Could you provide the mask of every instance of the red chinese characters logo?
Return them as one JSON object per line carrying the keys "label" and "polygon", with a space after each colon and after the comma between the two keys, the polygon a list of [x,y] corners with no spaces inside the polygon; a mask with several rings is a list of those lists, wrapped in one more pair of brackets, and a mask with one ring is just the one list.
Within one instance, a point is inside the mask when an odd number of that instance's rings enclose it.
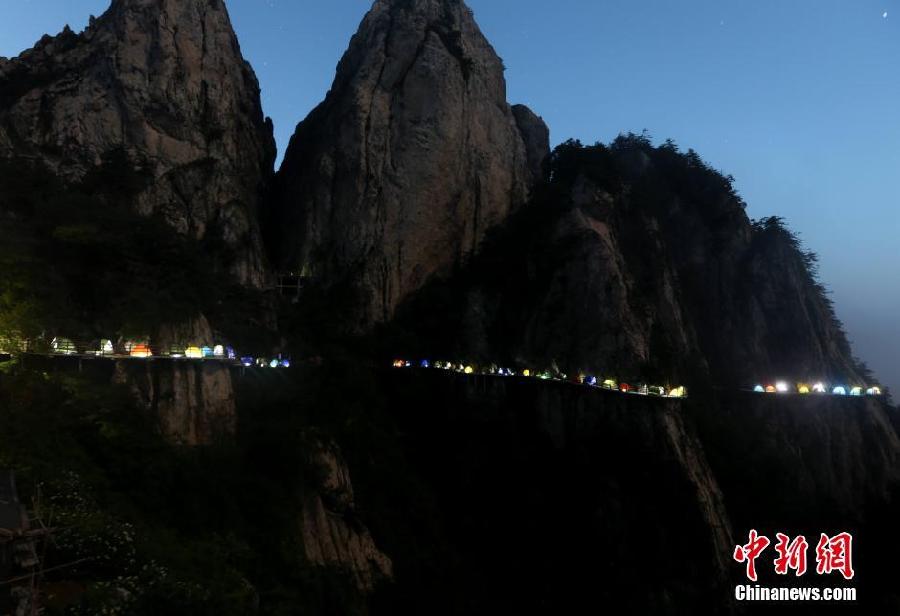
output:
{"label": "red chinese characters logo", "polygon": [[[847,581],[855,576],[852,564],[852,537],[850,533],[844,532],[831,537],[822,533],[815,550],[816,560],[816,573],[823,576],[838,571]],[[799,535],[794,538],[782,533],[776,533],[776,537],[774,567],[776,574],[786,575],[792,570],[797,577],[804,575],[807,570],[807,556],[809,545],[804,535]],[[755,582],[758,578],[757,574],[756,561],[771,543],[768,537],[759,535],[756,530],[750,530],[747,544],[736,546],[733,555],[735,562],[746,564],[746,574],[748,579]]]}
{"label": "red chinese characters logo", "polygon": [[746,573],[749,580],[753,581],[757,581],[757,576],[755,564],[756,560],[766,548],[770,544],[770,540],[764,536],[758,536],[756,530],[751,530],[749,534],[749,540],[747,544],[742,546],[736,546],[733,557],[739,563],[746,562]]}
{"label": "red chinese characters logo", "polygon": [[834,571],[840,572],[844,579],[849,580],[853,578],[855,574],[852,565],[852,536],[845,532],[832,537],[822,534],[816,548],[817,568],[817,574],[828,574]]}
{"label": "red chinese characters logo", "polygon": [[794,570],[796,576],[801,576],[805,574],[807,569],[807,556],[808,544],[804,536],[800,535],[790,542],[790,537],[781,533],[776,534],[778,541],[775,548],[779,556],[775,559],[775,570],[777,574],[786,575],[789,570]]}

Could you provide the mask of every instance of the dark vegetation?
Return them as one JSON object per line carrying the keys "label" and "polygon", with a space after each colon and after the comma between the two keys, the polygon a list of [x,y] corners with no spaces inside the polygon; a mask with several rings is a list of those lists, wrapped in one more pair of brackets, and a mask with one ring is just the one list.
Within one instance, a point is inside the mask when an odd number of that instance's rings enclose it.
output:
{"label": "dark vegetation", "polygon": [[224,247],[210,240],[198,242],[173,232],[171,226],[158,215],[146,217],[135,213],[132,202],[150,179],[117,150],[75,186],[64,184],[50,171],[23,160],[0,160],[0,303],[0,335],[27,338],[62,336],[83,340],[151,336],[163,324],[182,323],[204,312],[241,343],[252,344],[260,332],[248,329],[248,315],[258,314],[262,299],[232,283],[226,272],[230,257]]}
{"label": "dark vegetation", "polygon": [[[155,419],[136,407],[127,388],[110,386],[107,378],[68,374],[46,374],[6,364],[0,378],[0,467],[15,469],[22,502],[39,502],[43,519],[59,529],[48,548],[44,568],[64,566],[45,577],[46,591],[57,596],[49,605],[49,614],[188,614],[243,615],[258,610],[267,614],[352,614],[361,609],[360,599],[343,572],[317,569],[306,564],[300,542],[298,513],[304,498],[320,484],[321,472],[308,457],[310,435],[320,430],[339,433],[363,455],[383,445],[354,391],[336,388],[348,396],[324,402],[322,383],[335,383],[333,378],[300,372],[250,374],[240,382],[242,417],[236,440],[202,448],[174,448],[157,435]],[[378,468],[392,478],[391,469]]]}
{"label": "dark vegetation", "polygon": [[[397,319],[382,331],[382,352],[406,357],[457,358],[522,367],[534,355],[542,359],[541,369],[553,367],[568,373],[603,370],[621,379],[660,380],[744,387],[753,370],[792,373],[810,341],[793,339],[808,328],[805,321],[791,320],[803,310],[822,318],[820,339],[829,338],[824,329],[831,328],[842,355],[851,358],[849,345],[816,270],[816,256],[806,251],[778,217],[749,222],[732,178],[709,167],[692,149],[682,153],[671,140],[655,148],[646,135],[623,135],[608,145],[568,141],[552,151],[550,180],[537,189],[532,201],[489,237],[481,253],[448,278],[435,279],[402,307]],[[603,327],[614,337],[624,316],[578,305],[578,301],[598,301],[596,295],[582,294],[576,287],[591,279],[592,264],[583,262],[596,241],[586,229],[579,236],[569,221],[576,211],[611,228],[627,268],[629,313],[639,319],[654,314],[649,359],[637,363],[632,356],[606,357],[602,366],[581,339],[591,339]],[[773,331],[764,341],[773,365],[758,357],[738,358],[748,341],[759,335],[759,320],[750,309],[768,289],[797,285],[808,304],[801,308],[789,304],[772,308],[775,313],[764,318]],[[685,311],[685,332],[665,320],[666,305],[660,303],[667,273],[677,277],[676,301]],[[586,180],[607,200],[587,203],[572,200]],[[740,242],[745,233],[752,238],[746,246]],[[687,349],[678,337],[688,335]],[[781,297],[797,297],[796,290]]]}

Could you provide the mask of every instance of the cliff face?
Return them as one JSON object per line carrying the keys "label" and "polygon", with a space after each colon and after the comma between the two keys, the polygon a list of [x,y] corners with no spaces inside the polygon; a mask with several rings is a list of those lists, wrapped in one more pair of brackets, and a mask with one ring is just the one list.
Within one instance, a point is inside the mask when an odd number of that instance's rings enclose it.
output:
{"label": "cliff face", "polygon": [[[398,494],[392,521],[404,528],[401,541],[436,547],[450,541],[451,553],[439,559],[383,540],[383,548],[394,557],[400,600],[382,613],[533,613],[576,613],[586,605],[620,607],[622,613],[724,613],[732,589],[723,587],[731,571],[732,531],[721,489],[686,410],[679,402],[628,396],[562,383],[498,377],[467,377],[441,371],[398,370],[383,379],[386,399],[405,437],[402,441],[410,469],[433,494],[439,514],[419,513],[430,518],[426,526],[416,519],[416,507],[429,500],[423,495]],[[369,493],[390,489],[391,479],[370,476]],[[446,604],[434,605],[434,596],[453,596]],[[390,455],[378,452],[371,463],[377,466]],[[358,484],[362,473],[353,468]]]}
{"label": "cliff face", "polygon": [[[417,351],[426,355],[471,356],[491,362],[507,362],[632,378],[705,381],[741,387],[778,378],[864,384],[865,380],[821,285],[814,278],[814,260],[776,218],[752,223],[728,179],[709,169],[694,153],[682,154],[670,146],[655,148],[639,137],[622,138],[609,147],[567,144],[558,149],[553,160],[553,181],[542,189],[541,196],[504,229],[457,281],[422,294],[401,320],[423,339]],[[428,315],[439,311],[444,319],[430,330]]]}
{"label": "cliff face", "polygon": [[34,47],[12,60],[0,59],[0,157],[37,162],[68,183],[78,183],[112,156],[124,158],[125,166],[140,173],[146,180],[129,205],[142,214],[160,214],[180,234],[225,245],[221,267],[231,272],[241,284],[259,287],[267,280],[258,221],[261,190],[271,174],[275,151],[271,124],[263,118],[257,81],[250,66],[243,60],[223,0],[117,0],[80,35],[67,29],[55,37],[45,36]]}
{"label": "cliff face", "polygon": [[354,492],[348,468],[338,447],[333,443],[319,443],[310,453],[313,462],[320,468],[324,475],[321,488],[306,495],[300,516],[300,529],[305,555],[309,562],[320,567],[335,567],[349,574],[355,585],[361,592],[371,592],[379,582],[392,580],[393,568],[391,559],[378,549],[369,531],[360,520],[356,509]]}
{"label": "cliff face", "polygon": [[339,63],[334,83],[324,102],[297,127],[279,174],[277,203],[271,222],[280,263],[328,286],[350,285],[361,297],[354,309],[357,327],[391,318],[396,305],[435,274],[445,274],[477,249],[487,230],[501,222],[523,202],[547,152],[547,136],[542,121],[523,109],[515,115],[507,102],[502,62],[479,30],[468,7],[460,0],[377,0]]}
{"label": "cliff face", "polygon": [[132,391],[136,401],[157,419],[161,434],[173,445],[199,446],[210,445],[221,440],[229,440],[233,438],[237,422],[237,413],[231,367],[217,363],[182,363],[172,362],[150,363],[134,363],[126,361],[116,362],[112,381],[128,385]]}

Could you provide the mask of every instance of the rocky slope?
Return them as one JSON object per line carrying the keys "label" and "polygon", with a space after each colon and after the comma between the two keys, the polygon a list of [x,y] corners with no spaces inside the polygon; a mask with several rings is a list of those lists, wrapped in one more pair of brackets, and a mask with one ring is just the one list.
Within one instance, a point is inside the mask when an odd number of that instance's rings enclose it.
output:
{"label": "rocky slope", "polygon": [[364,20],[337,68],[336,79],[324,102],[297,127],[279,174],[277,204],[269,219],[279,263],[286,269],[296,270],[326,287],[349,286],[357,293],[351,325],[356,329],[392,317],[396,305],[435,274],[446,274],[476,250],[487,232],[525,201],[547,151],[548,131],[539,118],[523,108],[511,109],[507,102],[502,62],[479,30],[470,11],[461,0],[377,0]]}
{"label": "rocky slope", "polygon": [[864,384],[868,377],[855,359],[823,288],[815,278],[814,259],[776,219],[751,222],[729,180],[707,167],[695,153],[680,154],[671,144],[656,148],[641,136],[622,137],[610,146],[562,145],[553,156],[553,181],[543,188],[539,198],[496,236],[478,260],[452,283],[437,285],[409,304],[402,320],[417,337],[418,354],[470,357],[534,367],[555,367],[570,372],[585,371],[627,379],[646,378],[743,387],[778,378]]}
{"label": "rocky slope", "polygon": [[257,218],[261,192],[271,173],[275,150],[271,124],[263,118],[256,75],[243,59],[222,0],[117,0],[80,35],[67,29],[55,37],[46,36],[16,59],[0,59],[0,157],[23,159],[49,170],[67,183],[76,184],[111,157],[124,158],[123,165],[141,174],[143,182],[129,204],[141,214],[159,213],[179,234],[224,245],[220,265],[245,285],[261,287],[267,279]]}

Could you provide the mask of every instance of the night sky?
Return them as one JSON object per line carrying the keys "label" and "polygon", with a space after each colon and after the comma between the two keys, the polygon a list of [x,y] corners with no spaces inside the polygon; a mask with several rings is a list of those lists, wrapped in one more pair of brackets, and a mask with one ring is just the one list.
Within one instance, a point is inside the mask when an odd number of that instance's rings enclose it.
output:
{"label": "night sky", "polygon": [[[657,143],[671,136],[682,148],[694,147],[711,165],[734,176],[752,218],[780,214],[821,259],[821,277],[833,293],[839,317],[845,322],[857,355],[868,362],[885,383],[900,393],[900,365],[895,360],[900,344],[900,85],[900,0],[562,0],[468,0],[482,28],[506,63],[510,102],[526,103],[550,124],[554,144],[574,136],[585,142],[609,141],[621,132],[647,130]],[[283,150],[296,123],[321,100],[330,85],[337,62],[370,3],[365,0],[230,0],[228,4],[244,53],[259,75],[265,111],[274,119],[279,148]],[[4,0],[0,14],[0,56],[15,56],[45,33],[57,33],[66,22],[76,31],[109,6],[108,0]]]}

